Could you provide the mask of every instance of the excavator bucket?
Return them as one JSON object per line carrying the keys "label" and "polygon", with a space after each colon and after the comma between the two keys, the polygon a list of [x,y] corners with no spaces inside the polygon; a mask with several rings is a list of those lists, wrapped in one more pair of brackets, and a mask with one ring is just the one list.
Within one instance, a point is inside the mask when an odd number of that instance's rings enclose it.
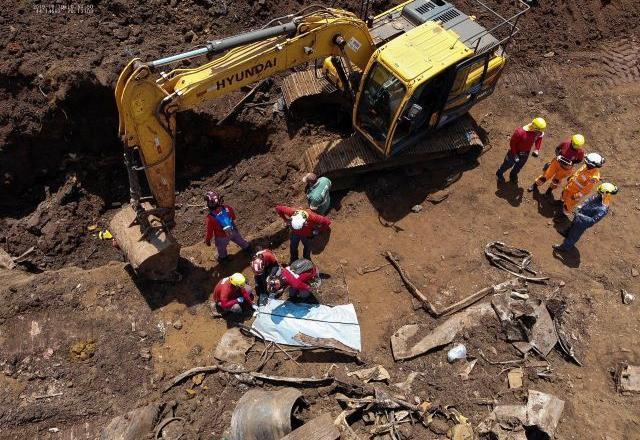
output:
{"label": "excavator bucket", "polygon": [[163,281],[175,279],[180,250],[180,246],[173,236],[164,230],[159,219],[151,217],[150,221],[152,228],[145,236],[139,224],[135,223],[136,214],[133,208],[129,205],[121,209],[113,218],[110,223],[110,229],[118,245],[136,273],[141,277],[152,280]]}

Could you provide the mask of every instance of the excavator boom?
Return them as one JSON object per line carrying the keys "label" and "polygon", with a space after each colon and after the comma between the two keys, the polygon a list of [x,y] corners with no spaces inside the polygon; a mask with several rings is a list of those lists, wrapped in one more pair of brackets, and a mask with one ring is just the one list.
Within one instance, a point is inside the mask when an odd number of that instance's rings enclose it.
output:
{"label": "excavator boom", "polygon": [[[172,254],[171,258],[163,258],[162,270],[152,269],[144,270],[146,277],[160,278],[178,257],[179,248],[169,234],[158,236],[159,224],[169,228],[173,225],[175,198],[175,139],[176,125],[175,114],[296,66],[321,58],[340,56],[361,69],[365,68],[376,48],[365,23],[348,11],[325,8],[299,17],[294,17],[290,22],[208,43],[202,48],[147,63],[137,59],[130,62],[121,73],[116,86],[116,98],[119,114],[119,132],[125,147],[125,163],[128,170],[131,192],[131,206],[124,210],[132,211],[116,217],[111,225],[115,237],[134,269],[139,270],[153,255],[153,249]],[[156,73],[162,66],[198,56],[217,54],[216,58],[196,68],[179,68],[166,73]],[[153,203],[145,203],[138,177],[140,171],[144,171]],[[155,240],[149,240],[149,234],[155,234]],[[142,247],[146,248],[143,254],[137,255]],[[127,225],[132,216],[136,221]]]}

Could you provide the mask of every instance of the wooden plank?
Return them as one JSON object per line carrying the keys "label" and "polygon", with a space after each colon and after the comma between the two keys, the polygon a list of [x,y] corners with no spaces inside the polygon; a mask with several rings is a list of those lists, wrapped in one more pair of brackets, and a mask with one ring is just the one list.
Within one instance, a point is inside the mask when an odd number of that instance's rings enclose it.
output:
{"label": "wooden plank", "polygon": [[281,439],[282,440],[337,440],[340,436],[340,432],[333,422],[333,418],[328,414],[325,413],[311,420]]}

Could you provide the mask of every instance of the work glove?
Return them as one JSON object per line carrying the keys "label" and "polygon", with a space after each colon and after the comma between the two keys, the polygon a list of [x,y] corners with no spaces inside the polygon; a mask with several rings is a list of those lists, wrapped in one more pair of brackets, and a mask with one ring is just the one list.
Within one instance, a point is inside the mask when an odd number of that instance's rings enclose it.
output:
{"label": "work glove", "polygon": [[241,304],[244,302],[244,297],[239,297],[238,299],[237,297],[237,301],[240,305]]}
{"label": "work glove", "polygon": [[520,162],[520,158],[517,154],[516,156],[515,154],[514,161],[516,164]]}
{"label": "work glove", "polygon": [[535,149],[532,153],[532,154],[534,157],[538,157],[539,156],[539,152],[536,150]]}

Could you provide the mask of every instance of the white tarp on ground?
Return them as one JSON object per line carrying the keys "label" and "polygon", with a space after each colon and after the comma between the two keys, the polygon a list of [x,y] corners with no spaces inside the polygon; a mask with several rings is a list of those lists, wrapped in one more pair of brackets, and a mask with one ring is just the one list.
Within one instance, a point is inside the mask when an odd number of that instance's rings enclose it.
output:
{"label": "white tarp on ground", "polygon": [[341,305],[332,307],[318,304],[297,303],[272,299],[267,304],[258,308],[258,315],[251,327],[256,330],[267,340],[283,344],[300,346],[315,345],[328,345],[321,342],[317,344],[302,341],[298,339],[302,334],[312,338],[320,338],[325,341],[332,339],[354,350],[361,351],[361,342],[360,329],[356,313],[352,304]]}

